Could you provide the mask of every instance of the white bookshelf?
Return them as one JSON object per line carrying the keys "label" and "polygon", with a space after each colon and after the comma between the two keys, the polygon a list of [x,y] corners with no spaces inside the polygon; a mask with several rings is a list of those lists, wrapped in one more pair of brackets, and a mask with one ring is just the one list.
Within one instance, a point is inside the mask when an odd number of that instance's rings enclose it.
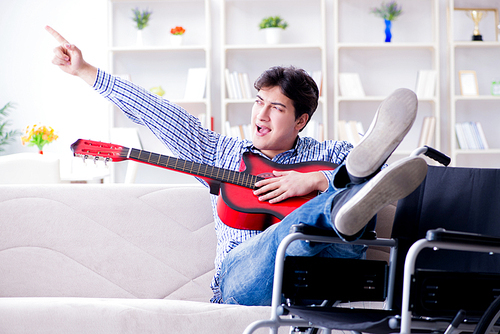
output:
{"label": "white bookshelf", "polygon": [[[272,66],[287,66],[292,65],[303,69],[311,73],[315,71],[322,71],[323,88],[318,109],[313,118],[316,122],[322,123],[324,128],[323,135],[325,139],[329,137],[328,132],[327,91],[326,22],[325,0],[273,0],[269,1],[255,0],[226,0],[221,2],[221,53],[220,57],[221,101],[220,127],[224,133],[227,120],[233,125],[249,124],[250,120],[250,114],[256,92],[253,88],[253,83],[261,73]],[[263,32],[259,30],[258,26],[263,17],[280,15],[290,25],[283,32],[280,44],[266,44]],[[226,69],[232,72],[244,73],[248,74],[252,94],[252,98],[238,99],[231,99],[227,92]]]}
{"label": "white bookshelf", "polygon": [[[480,32],[483,36],[483,41],[472,41],[472,36],[474,25],[471,19],[466,16],[464,11],[455,9],[460,8],[471,8],[470,3],[457,0],[448,0],[448,21],[449,75],[450,123],[449,130],[452,162],[453,166],[474,167],[498,167],[500,163],[500,139],[498,135],[498,110],[500,106],[500,96],[491,95],[490,85],[493,80],[500,80],[500,73],[496,70],[497,62],[492,60],[500,59],[500,43],[498,39],[498,33],[495,28],[497,18],[492,11],[479,23]],[[467,149],[460,147],[455,130],[455,123],[470,122],[480,122],[490,149]],[[461,70],[475,71],[478,83],[478,96],[465,96],[461,94],[459,74]],[[483,8],[488,9],[493,8],[500,9],[500,0],[486,0],[475,4],[473,8]]]}
{"label": "white bookshelf", "polygon": [[[211,0],[156,0],[152,1],[138,0],[107,0],[108,6],[108,66],[107,71],[115,75],[126,75],[133,82],[146,89],[161,86],[165,93],[163,97],[183,107],[194,116],[206,115],[206,127],[211,127],[212,107],[211,93],[212,59]],[[109,123],[114,128],[136,127],[144,149],[163,154],[171,154],[147,128],[133,124],[116,106],[110,106]],[[205,97],[193,99],[184,98],[188,76],[188,71],[192,68],[206,68]],[[132,8],[147,9],[153,11],[149,25],[143,31],[143,43],[137,43],[137,31],[132,20]],[[170,29],[180,25],[186,29],[182,44],[178,46],[173,45],[170,39]],[[158,176],[159,181],[167,174],[165,170],[154,168],[147,172]],[[123,167],[112,164],[112,182],[115,182],[115,171],[119,169],[123,175]],[[147,168],[141,164],[140,168]]]}
{"label": "white bookshelf", "polygon": [[[333,9],[335,28],[333,34],[334,57],[333,62],[333,110],[330,129],[335,139],[339,139],[339,130],[337,126],[339,120],[352,120],[361,121],[366,132],[381,101],[394,90],[403,87],[415,90],[419,70],[432,70],[436,72],[435,92],[430,96],[420,97],[417,118],[413,127],[394,155],[396,159],[409,154],[417,147],[424,117],[435,116],[436,122],[432,146],[440,150],[440,130],[441,126],[439,82],[440,67],[439,56],[439,0],[414,1],[408,0],[397,1],[403,7],[403,14],[392,23],[392,42],[385,43],[384,20],[368,12],[370,8],[380,6],[381,1],[341,0],[333,0]],[[340,95],[339,78],[340,73],[358,73],[365,95],[357,97]]]}

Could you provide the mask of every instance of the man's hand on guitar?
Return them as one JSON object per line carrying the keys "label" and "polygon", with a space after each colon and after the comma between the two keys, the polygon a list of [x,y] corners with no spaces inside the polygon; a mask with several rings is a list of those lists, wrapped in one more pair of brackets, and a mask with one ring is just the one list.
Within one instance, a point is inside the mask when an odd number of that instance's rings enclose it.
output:
{"label": "man's hand on guitar", "polygon": [[61,44],[54,49],[54,56],[52,63],[62,69],[65,72],[80,77],[90,85],[94,84],[97,73],[97,69],[83,60],[81,51],[74,45],[70,43],[56,31],[48,25],[44,28]]}
{"label": "man's hand on guitar", "polygon": [[260,201],[269,201],[271,204],[280,202],[291,197],[306,195],[314,191],[325,191],[328,187],[328,181],[322,172],[316,172],[304,173],[293,171],[273,171],[275,178],[270,178],[260,181],[254,184],[259,188],[253,192],[258,197]]}

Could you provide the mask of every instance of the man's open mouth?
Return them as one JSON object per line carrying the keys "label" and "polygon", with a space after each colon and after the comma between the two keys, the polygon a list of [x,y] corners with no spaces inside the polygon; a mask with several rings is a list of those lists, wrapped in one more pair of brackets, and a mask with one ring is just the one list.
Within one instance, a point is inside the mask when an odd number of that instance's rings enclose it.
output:
{"label": "man's open mouth", "polygon": [[270,132],[271,130],[269,128],[262,126],[256,125],[257,129],[257,132],[262,135],[264,135]]}

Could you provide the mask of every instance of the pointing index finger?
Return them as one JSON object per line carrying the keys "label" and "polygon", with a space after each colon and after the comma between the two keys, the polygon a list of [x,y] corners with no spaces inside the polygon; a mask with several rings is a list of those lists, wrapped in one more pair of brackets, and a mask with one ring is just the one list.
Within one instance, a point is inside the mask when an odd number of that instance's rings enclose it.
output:
{"label": "pointing index finger", "polygon": [[69,44],[69,42],[56,31],[52,28],[50,26],[46,26],[45,28],[59,43],[64,44]]}

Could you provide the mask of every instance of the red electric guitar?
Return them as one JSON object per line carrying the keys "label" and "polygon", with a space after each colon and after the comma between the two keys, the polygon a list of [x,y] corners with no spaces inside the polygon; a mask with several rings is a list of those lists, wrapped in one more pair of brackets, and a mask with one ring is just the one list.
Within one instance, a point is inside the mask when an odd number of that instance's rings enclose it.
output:
{"label": "red electric guitar", "polygon": [[239,172],[184,160],[173,157],[108,143],[80,139],[71,145],[74,155],[85,159],[92,157],[96,160],[112,161],[116,162],[127,160],[132,160],[196,176],[204,180],[209,184],[211,194],[219,195],[217,206],[218,215],[225,224],[233,228],[255,230],[263,230],[273,224],[278,222],[291,212],[317,195],[317,191],[304,196],[290,198],[279,203],[260,202],[253,192],[256,182],[263,179],[273,177],[272,170],[285,171],[294,170],[300,172],[312,172],[322,170],[332,170],[336,168],[336,164],[322,161],[293,164],[278,164],[251,153],[244,153]]}

